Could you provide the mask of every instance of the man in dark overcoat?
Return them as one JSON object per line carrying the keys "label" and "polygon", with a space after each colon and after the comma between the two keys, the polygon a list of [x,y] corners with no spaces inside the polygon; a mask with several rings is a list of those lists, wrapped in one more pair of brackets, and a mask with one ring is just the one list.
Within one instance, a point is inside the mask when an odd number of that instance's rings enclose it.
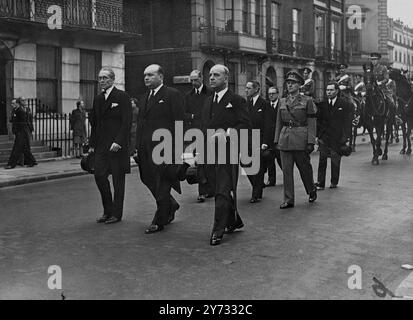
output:
{"label": "man in dark overcoat", "polygon": [[[125,175],[130,172],[129,141],[129,136],[131,124],[132,111],[128,94],[114,87],[115,75],[112,69],[104,67],[99,73],[98,79],[102,92],[94,98],[93,107],[90,118],[91,126],[90,147],[89,152],[95,152],[95,168],[94,175],[97,186],[100,192],[104,209],[103,216],[96,221],[100,223],[110,224],[122,221],[125,189]],[[114,193],[113,198],[108,176],[112,175]]]}
{"label": "man in dark overcoat", "polygon": [[142,99],[143,108],[139,113],[137,131],[137,142],[136,147],[139,166],[140,177],[143,183],[148,187],[156,201],[157,209],[151,224],[145,231],[146,235],[164,230],[164,226],[172,222],[175,217],[175,212],[179,209],[179,205],[171,194],[171,188],[181,193],[180,184],[177,175],[172,172],[175,169],[176,159],[169,159],[174,162],[167,161],[160,163],[159,159],[155,159],[156,155],[154,150],[160,142],[153,139],[153,134],[158,130],[162,130],[171,134],[172,140],[172,146],[165,146],[170,148],[173,158],[175,155],[175,143],[183,143],[183,136],[181,141],[174,141],[175,133],[175,124],[179,122],[183,127],[184,117],[184,101],[183,97],[179,91],[173,88],[168,87],[163,84],[164,76],[164,72],[161,66],[157,65],[149,65],[144,72],[144,79],[146,87],[149,89]]}
{"label": "man in dark overcoat", "polygon": [[[251,125],[245,101],[242,97],[233,93],[228,87],[229,77],[230,76],[228,68],[223,65],[216,65],[210,69],[210,84],[215,93],[206,99],[203,111],[203,130],[208,142],[225,143],[226,161],[218,162],[219,152],[215,153],[215,158],[212,164],[207,164],[212,166],[216,176],[215,193],[215,212],[214,223],[210,240],[210,245],[215,246],[221,244],[224,233],[231,233],[237,229],[242,228],[244,225],[237,209],[237,187],[239,163],[232,163],[230,157],[231,147],[238,148],[238,146],[231,145],[229,137],[231,134],[231,130],[235,130],[239,133],[240,129],[250,129]],[[239,159],[239,150],[235,150],[236,158]],[[210,136],[211,131],[216,132]]]}
{"label": "man in dark overcoat", "polygon": [[327,163],[328,156],[331,158],[331,183],[330,188],[335,189],[339,182],[341,160],[340,147],[347,143],[351,137],[352,119],[352,106],[346,98],[338,96],[339,90],[339,84],[336,82],[330,82],[326,88],[327,99],[318,105],[319,109],[317,115],[317,133],[320,155],[319,155],[318,178],[316,185],[319,190],[323,190],[325,186]]}
{"label": "man in dark overcoat", "polygon": [[[205,99],[213,93],[212,89],[203,84],[203,77],[201,71],[197,70],[193,70],[190,75],[190,80],[193,88],[185,95],[185,129],[201,129],[201,120]],[[202,203],[207,198],[214,196],[215,179],[213,170],[207,171],[209,167],[199,164],[197,167],[198,191],[198,202]]]}

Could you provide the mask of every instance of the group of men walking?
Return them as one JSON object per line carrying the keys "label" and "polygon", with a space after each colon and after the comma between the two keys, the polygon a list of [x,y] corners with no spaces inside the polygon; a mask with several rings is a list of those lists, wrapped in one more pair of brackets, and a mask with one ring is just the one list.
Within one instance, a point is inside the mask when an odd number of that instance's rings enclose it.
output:
{"label": "group of men walking", "polygon": [[[224,143],[227,155],[231,154],[230,131],[259,129],[260,135],[260,168],[258,173],[247,176],[253,188],[250,201],[253,205],[263,199],[263,188],[276,185],[276,161],[283,172],[284,199],[279,208],[286,209],[295,206],[294,180],[293,173],[296,164],[311,204],[317,199],[317,191],[325,188],[327,158],[331,157],[331,188],[336,188],[339,181],[341,155],[340,148],[350,140],[353,106],[343,93],[339,96],[343,78],[330,82],[326,89],[327,99],[316,106],[312,97],[314,93],[314,83],[311,79],[311,69],[305,68],[303,76],[295,71],[288,72],[285,79],[287,95],[281,98],[277,86],[268,88],[268,99],[262,98],[260,82],[250,81],[245,85],[246,100],[229,89],[229,69],[223,65],[216,65],[210,70],[208,87],[200,71],[194,70],[190,75],[192,89],[184,97],[175,89],[168,87],[164,84],[164,71],[160,65],[149,65],[144,72],[144,81],[148,90],[140,100],[135,146],[129,146],[128,134],[131,121],[131,109],[128,94],[114,87],[115,75],[111,69],[105,68],[99,72],[99,81],[103,92],[95,98],[91,117],[92,133],[90,140],[91,152],[95,152],[95,180],[101,194],[104,212],[97,222],[109,224],[121,221],[125,188],[125,174],[130,173],[129,150],[135,148],[135,158],[139,166],[140,178],[150,191],[156,202],[156,210],[152,221],[144,232],[148,234],[159,232],[172,222],[180,206],[171,193],[172,188],[181,194],[180,181],[184,180],[189,164],[177,162],[158,164],[153,158],[153,152],[159,142],[152,139],[157,129],[167,129],[174,138],[175,122],[183,121],[186,130],[195,128],[203,132],[205,138]],[[229,161],[229,155],[225,163],[219,162],[216,155],[215,162],[197,165],[198,191],[197,202],[203,202],[208,198],[215,197],[215,215],[210,240],[210,245],[220,245],[225,234],[229,234],[244,226],[237,207],[237,187],[240,165]],[[314,181],[310,155],[318,142],[320,153],[317,182]],[[113,175],[114,199],[112,196],[108,179],[109,174]],[[179,141],[173,141],[172,149],[174,154]],[[208,137],[207,130],[215,130],[213,137]],[[265,172],[268,172],[268,182],[264,182]]]}

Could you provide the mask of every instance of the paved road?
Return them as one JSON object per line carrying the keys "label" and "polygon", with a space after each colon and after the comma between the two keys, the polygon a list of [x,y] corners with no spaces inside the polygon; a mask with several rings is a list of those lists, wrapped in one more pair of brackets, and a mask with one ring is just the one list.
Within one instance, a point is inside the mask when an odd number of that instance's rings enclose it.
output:
{"label": "paved road", "polygon": [[[410,273],[399,266],[406,263],[413,264],[413,236],[412,157],[398,155],[399,145],[391,146],[390,160],[377,167],[370,166],[371,152],[369,146],[364,144],[352,157],[343,159],[342,176],[339,189],[320,191],[318,201],[313,205],[309,204],[300,182],[296,190],[296,208],[282,212],[278,208],[282,198],[282,186],[266,189],[263,202],[253,205],[249,204],[250,187],[246,178],[241,176],[239,208],[246,225],[244,230],[225,238],[222,246],[210,247],[208,241],[213,218],[213,200],[197,205],[195,187],[184,184],[184,196],[178,196],[181,206],[176,221],[161,234],[145,235],[144,230],[152,218],[155,206],[145,187],[140,183],[136,169],[128,177],[124,222],[108,226],[95,224],[95,219],[101,215],[100,198],[92,177],[85,176],[4,189],[0,189],[0,299],[59,299],[62,291],[67,299],[340,299],[378,299],[371,287],[375,276],[393,292]],[[63,290],[50,290],[47,286],[48,275],[47,270],[50,265],[60,265],[63,273]],[[349,290],[347,284],[350,276],[347,271],[352,264],[362,268],[362,290]],[[317,155],[313,155],[313,166],[317,167]]]}

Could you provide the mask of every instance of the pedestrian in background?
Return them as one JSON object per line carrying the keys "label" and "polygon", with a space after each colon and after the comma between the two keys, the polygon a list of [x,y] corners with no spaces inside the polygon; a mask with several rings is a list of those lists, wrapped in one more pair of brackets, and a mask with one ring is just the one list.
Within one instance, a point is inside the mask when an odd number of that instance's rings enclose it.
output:
{"label": "pedestrian in background", "polygon": [[327,159],[331,158],[331,189],[337,188],[339,181],[341,159],[340,148],[349,141],[351,135],[352,117],[352,105],[347,99],[338,96],[339,92],[339,84],[336,82],[330,82],[326,88],[327,99],[319,105],[317,125],[317,133],[319,149],[318,181],[316,184],[318,190],[324,190],[325,186],[327,163]]}
{"label": "pedestrian in background", "polygon": [[82,147],[86,140],[86,117],[85,106],[84,101],[80,100],[76,102],[76,109],[73,110],[69,118],[70,128],[73,132],[73,140],[74,156],[77,158],[81,158],[82,151]]}
{"label": "pedestrian in background", "polygon": [[24,163],[29,167],[32,167],[38,164],[37,163],[30,149],[30,141],[33,128],[32,118],[31,113],[29,109],[26,105],[26,101],[24,97],[20,97],[12,100],[12,109],[10,122],[12,123],[12,131],[15,136],[15,140],[14,142],[12,151],[5,169],[12,169],[16,167],[18,161],[22,161],[22,155]]}
{"label": "pedestrian in background", "polygon": [[[192,129],[201,129],[201,120],[202,112],[206,98],[212,95],[212,89],[203,84],[203,77],[201,71],[197,70],[193,70],[190,75],[190,77],[192,88],[185,96],[185,130]],[[198,191],[198,196],[197,201],[200,203],[205,202],[205,198],[210,198],[214,196],[215,182],[215,173],[212,169],[208,171],[209,167],[202,164],[198,164],[197,167]]]}
{"label": "pedestrian in background", "polygon": [[140,109],[138,105],[138,100],[135,98],[131,98],[130,101],[131,101],[132,113],[132,119],[130,135],[130,155],[133,156],[136,150],[136,135],[137,129],[138,117]]}
{"label": "pedestrian in background", "polygon": [[267,123],[264,138],[264,144],[266,145],[267,153],[270,152],[270,157],[264,159],[264,174],[268,169],[268,180],[265,184],[265,187],[271,187],[276,185],[276,169],[275,158],[281,170],[282,168],[280,152],[274,145],[275,128],[280,99],[279,96],[279,91],[277,87],[270,87],[268,90],[268,96],[270,105],[269,110],[269,116],[265,118]]}
{"label": "pedestrian in background", "polygon": [[[103,215],[97,221],[98,223],[113,224],[121,221],[123,214],[123,209],[125,189],[125,175],[130,173],[130,164],[129,141],[132,113],[130,98],[124,91],[118,89],[114,86],[115,78],[115,72],[111,69],[106,67],[101,69],[98,76],[98,80],[102,93],[95,97],[93,103],[93,108],[91,114],[91,126],[90,147],[89,152],[95,152],[95,168],[94,173],[95,181],[100,193],[104,210]],[[112,197],[111,187],[108,178],[112,174],[112,179],[114,192],[114,196]]]}
{"label": "pedestrian in background", "polygon": [[314,184],[313,175],[313,171],[310,159],[310,155],[314,150],[314,145],[316,141],[316,114],[317,110],[312,98],[299,93],[300,85],[304,85],[304,80],[298,72],[292,71],[287,74],[286,81],[288,93],[286,98],[281,99],[278,111],[274,142],[280,151],[281,155],[284,185],[284,201],[279,208],[284,209],[294,207],[295,198],[294,195],[294,162],[298,168],[304,185],[309,198],[309,202],[312,203],[317,199],[317,190]]}

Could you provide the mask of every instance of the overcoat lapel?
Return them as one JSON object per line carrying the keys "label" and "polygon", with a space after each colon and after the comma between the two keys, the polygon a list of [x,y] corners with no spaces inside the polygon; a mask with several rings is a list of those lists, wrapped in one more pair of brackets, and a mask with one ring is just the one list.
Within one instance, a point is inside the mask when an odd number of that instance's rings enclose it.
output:
{"label": "overcoat lapel", "polygon": [[[158,104],[159,101],[164,98],[166,87],[163,85],[156,94],[152,100],[146,103],[145,114],[147,114],[152,107],[157,104]],[[148,92],[148,94],[146,96],[146,101],[148,101],[149,96],[150,92]]]}
{"label": "overcoat lapel", "polygon": [[[221,116],[221,115],[225,110],[227,105],[229,104],[232,97],[232,95],[229,90],[228,90],[222,98],[218,104],[218,108],[214,116],[211,120],[212,123],[215,119],[219,119]],[[212,102],[210,105],[210,108],[212,108]]]}

